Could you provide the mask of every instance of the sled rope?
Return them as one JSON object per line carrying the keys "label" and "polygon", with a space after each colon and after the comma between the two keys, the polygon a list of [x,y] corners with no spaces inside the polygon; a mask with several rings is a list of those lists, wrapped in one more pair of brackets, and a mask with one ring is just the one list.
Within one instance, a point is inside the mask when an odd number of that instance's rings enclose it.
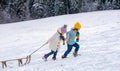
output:
{"label": "sled rope", "polygon": [[43,45],[31,53],[30,55],[32,55],[36,52],[41,48],[47,44],[45,42]]}
{"label": "sled rope", "polygon": [[[18,63],[18,66],[22,66],[30,63],[31,59],[31,56],[41,48],[47,44],[45,42],[43,45],[34,51],[29,55],[25,57],[21,58],[13,59],[0,61],[2,64],[2,66],[3,70],[6,66],[7,68],[7,62],[10,61],[16,61],[17,59]],[[24,64],[23,65],[23,61],[21,60],[26,60]]]}

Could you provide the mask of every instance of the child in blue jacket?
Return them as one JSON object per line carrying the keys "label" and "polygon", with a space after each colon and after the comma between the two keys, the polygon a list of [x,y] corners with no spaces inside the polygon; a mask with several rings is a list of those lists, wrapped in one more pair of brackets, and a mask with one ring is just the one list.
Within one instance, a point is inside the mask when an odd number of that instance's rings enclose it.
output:
{"label": "child in blue jacket", "polygon": [[[81,24],[78,22],[76,22],[73,29],[72,29],[66,33],[66,39],[67,45],[67,49],[64,54],[63,56],[62,54],[62,58],[66,58],[67,56],[71,51],[74,46],[75,48],[73,55],[76,56],[77,56],[78,51],[80,46],[79,45],[78,43],[75,43],[79,41],[80,35],[79,31],[81,27]],[[76,39],[76,40],[75,41],[75,39]]]}

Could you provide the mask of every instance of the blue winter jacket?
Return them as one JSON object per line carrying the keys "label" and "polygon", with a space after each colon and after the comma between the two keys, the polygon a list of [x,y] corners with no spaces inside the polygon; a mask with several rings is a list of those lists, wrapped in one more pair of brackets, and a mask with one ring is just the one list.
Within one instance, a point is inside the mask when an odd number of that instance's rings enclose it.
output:
{"label": "blue winter jacket", "polygon": [[75,33],[73,29],[72,29],[66,33],[66,39],[70,39],[67,41],[67,44],[72,45],[76,43],[75,39],[76,37],[76,31]]}

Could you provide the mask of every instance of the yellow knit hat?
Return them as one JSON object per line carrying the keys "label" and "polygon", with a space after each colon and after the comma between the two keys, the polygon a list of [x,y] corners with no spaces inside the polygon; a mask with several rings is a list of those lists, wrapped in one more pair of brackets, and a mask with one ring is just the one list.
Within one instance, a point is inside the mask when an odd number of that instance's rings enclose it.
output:
{"label": "yellow knit hat", "polygon": [[80,22],[76,22],[74,25],[74,29],[81,29],[82,26],[81,26]]}

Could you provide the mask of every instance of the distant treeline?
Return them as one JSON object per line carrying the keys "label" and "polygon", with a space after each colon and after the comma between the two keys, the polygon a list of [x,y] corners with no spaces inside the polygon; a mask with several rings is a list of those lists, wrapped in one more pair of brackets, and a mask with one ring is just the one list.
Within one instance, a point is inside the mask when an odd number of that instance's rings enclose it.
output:
{"label": "distant treeline", "polygon": [[15,22],[17,22],[22,21],[35,19],[49,17],[54,16],[67,14],[71,14],[85,12],[95,11],[102,10],[111,10],[120,9],[120,0],[0,0],[0,24]]}

